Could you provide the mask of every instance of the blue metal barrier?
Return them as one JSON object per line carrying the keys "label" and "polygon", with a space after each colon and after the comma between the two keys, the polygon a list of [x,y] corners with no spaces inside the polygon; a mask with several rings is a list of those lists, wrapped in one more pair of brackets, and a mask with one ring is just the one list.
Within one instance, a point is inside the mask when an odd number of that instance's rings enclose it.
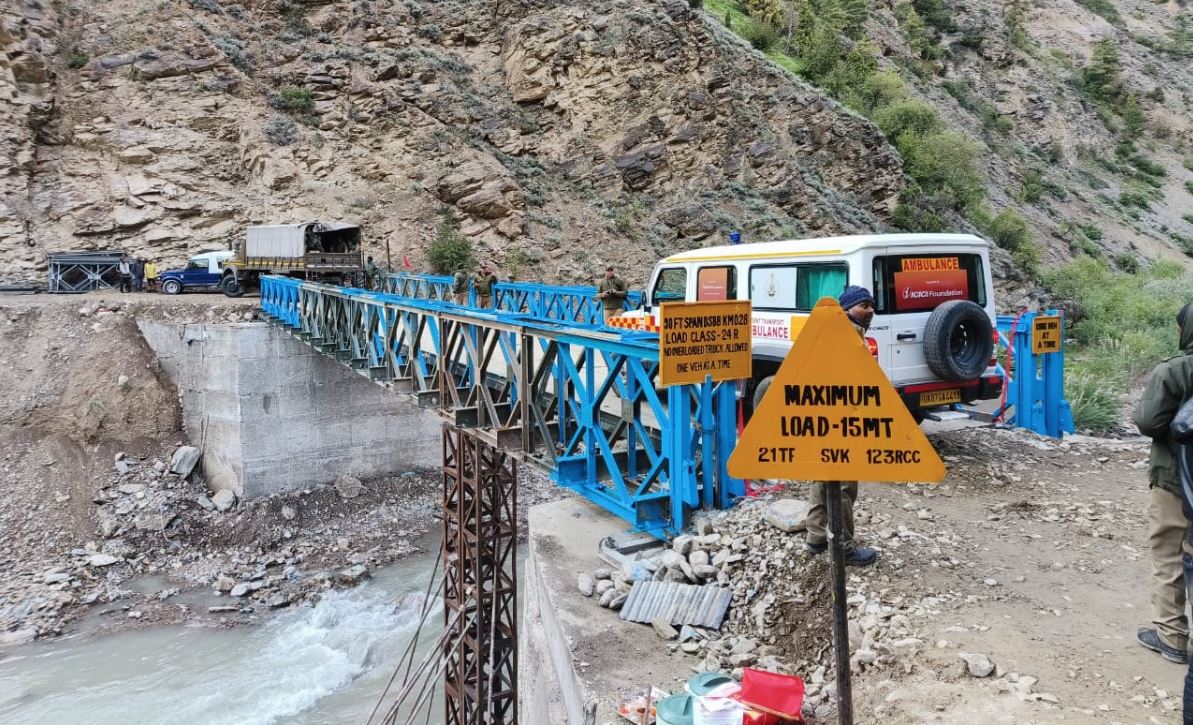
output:
{"label": "blue metal barrier", "polygon": [[[1013,316],[999,316],[996,321],[1001,345],[1011,356],[1003,366],[1006,377],[1006,391],[1005,402],[995,414],[996,419],[1001,417],[1009,424],[1031,430],[1039,434],[1057,438],[1074,431],[1072,411],[1064,395],[1064,319],[1059,311],[1050,310],[1045,312],[1026,312]],[[1033,352],[1032,336],[1035,319],[1042,315],[1061,317],[1060,344],[1055,352],[1037,354]]]}
{"label": "blue metal barrier", "polygon": [[[317,284],[283,277],[262,276],[261,309],[299,339],[346,364],[371,380],[414,396],[423,405],[436,407],[455,424],[476,427],[505,447],[522,451],[523,459],[547,471],[553,479],[629,522],[634,528],[661,537],[682,532],[695,508],[727,508],[745,494],[744,482],[728,476],[727,459],[736,441],[736,386],[733,382],[675,386],[657,392],[658,346],[656,337],[538,316],[548,301],[525,298],[518,310],[465,308],[439,298],[418,298]],[[442,289],[442,279],[395,280],[393,288],[436,296]],[[566,315],[569,308],[561,305],[554,314]],[[562,305],[566,294],[558,293],[554,302]]]}
{"label": "blue metal barrier", "polygon": [[[555,285],[526,282],[499,282],[494,287],[494,305],[497,310],[526,314],[541,320],[556,320],[598,325],[603,324],[603,307],[596,287]],[[445,276],[399,273],[386,276],[384,286],[385,292],[411,299],[451,300],[452,277]],[[623,305],[624,310],[635,310],[641,307],[643,294],[639,291],[629,291]],[[476,294],[469,282],[469,306],[476,307]]]}

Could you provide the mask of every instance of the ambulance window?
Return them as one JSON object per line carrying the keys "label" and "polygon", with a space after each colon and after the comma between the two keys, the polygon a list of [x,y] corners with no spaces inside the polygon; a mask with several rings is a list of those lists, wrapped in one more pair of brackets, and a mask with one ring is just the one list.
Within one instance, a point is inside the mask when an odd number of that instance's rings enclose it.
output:
{"label": "ambulance window", "polygon": [[848,266],[843,264],[798,265],[796,297],[796,309],[809,312],[822,297],[838,298],[845,288],[848,280]]}
{"label": "ambulance window", "polygon": [[796,303],[796,265],[755,265],[750,267],[750,298],[754,309],[763,310],[794,310]]}
{"label": "ambulance window", "polygon": [[984,307],[987,302],[983,264],[979,254],[931,254],[877,257],[874,261],[874,293],[877,311],[885,314],[928,312],[944,302],[958,299],[971,301]]}
{"label": "ambulance window", "polygon": [[654,286],[651,297],[652,303],[656,305],[668,302],[684,301],[686,294],[686,281],[687,269],[680,267],[675,268],[665,268],[660,271]]}
{"label": "ambulance window", "polygon": [[844,289],[848,280],[848,265],[835,263],[806,263],[795,265],[753,265],[750,270],[751,300],[755,310],[810,311],[819,299],[826,296],[837,298]]}
{"label": "ambulance window", "polygon": [[736,299],[736,269],[731,266],[710,266],[700,268],[697,273],[697,282],[696,301],[720,301]]}

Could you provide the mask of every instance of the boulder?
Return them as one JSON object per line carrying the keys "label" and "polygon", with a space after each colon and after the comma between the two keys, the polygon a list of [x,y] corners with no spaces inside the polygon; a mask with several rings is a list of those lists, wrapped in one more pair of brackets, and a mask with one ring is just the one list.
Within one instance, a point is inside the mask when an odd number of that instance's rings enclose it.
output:
{"label": "boulder", "polygon": [[173,454],[171,458],[169,470],[184,479],[188,478],[193,471],[199,461],[201,456],[201,452],[199,448],[191,446],[180,446]]}
{"label": "boulder", "polygon": [[807,502],[797,499],[780,499],[770,503],[765,509],[765,519],[771,525],[785,533],[795,533],[806,530],[806,519],[810,508]]}
{"label": "boulder", "polygon": [[987,677],[992,674],[994,670],[994,665],[987,655],[961,652],[958,657],[965,662],[967,673],[974,677],[981,678]]}
{"label": "boulder", "polygon": [[370,576],[369,570],[363,565],[357,565],[341,571],[338,576],[339,581],[346,584],[354,585],[366,578]]}
{"label": "boulder", "polygon": [[360,495],[363,488],[362,482],[358,479],[354,477],[346,475],[341,475],[334,483],[335,487],[341,498],[346,499],[353,499]]}
{"label": "boulder", "polygon": [[231,490],[224,489],[215,493],[211,498],[212,503],[219,512],[225,512],[232,508],[236,502],[236,497]]}
{"label": "boulder", "polygon": [[580,574],[578,578],[578,588],[582,595],[586,597],[590,597],[593,595],[595,588],[595,583],[592,576],[588,574]]}
{"label": "boulder", "polygon": [[104,567],[109,566],[118,562],[120,558],[107,554],[99,553],[93,555],[88,558],[88,565],[94,567]]}

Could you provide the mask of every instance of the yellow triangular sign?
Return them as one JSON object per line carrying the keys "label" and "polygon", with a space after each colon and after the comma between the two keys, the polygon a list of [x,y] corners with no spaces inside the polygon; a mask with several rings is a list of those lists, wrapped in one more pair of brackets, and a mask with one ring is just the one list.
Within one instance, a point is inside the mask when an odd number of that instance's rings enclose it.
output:
{"label": "yellow triangular sign", "polygon": [[942,480],[946,472],[942,461],[897,394],[889,380],[836,301],[826,297],[818,302],[733,451],[727,465],[731,475],[742,478],[835,481],[933,482]]}

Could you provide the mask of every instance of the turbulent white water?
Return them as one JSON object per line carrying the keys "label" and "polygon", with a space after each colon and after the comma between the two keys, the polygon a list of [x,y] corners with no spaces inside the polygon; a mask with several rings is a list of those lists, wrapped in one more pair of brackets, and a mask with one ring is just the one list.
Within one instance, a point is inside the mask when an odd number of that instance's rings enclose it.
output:
{"label": "turbulent white water", "polygon": [[[85,723],[89,725],[151,723],[266,725],[273,723],[364,723],[418,624],[429,567],[423,561],[402,564],[362,588],[325,595],[317,605],[284,612],[260,627],[231,630],[173,627],[31,646],[0,662],[0,723]],[[442,612],[437,601],[420,638],[419,658],[442,627]],[[441,696],[433,698],[438,709]]]}

